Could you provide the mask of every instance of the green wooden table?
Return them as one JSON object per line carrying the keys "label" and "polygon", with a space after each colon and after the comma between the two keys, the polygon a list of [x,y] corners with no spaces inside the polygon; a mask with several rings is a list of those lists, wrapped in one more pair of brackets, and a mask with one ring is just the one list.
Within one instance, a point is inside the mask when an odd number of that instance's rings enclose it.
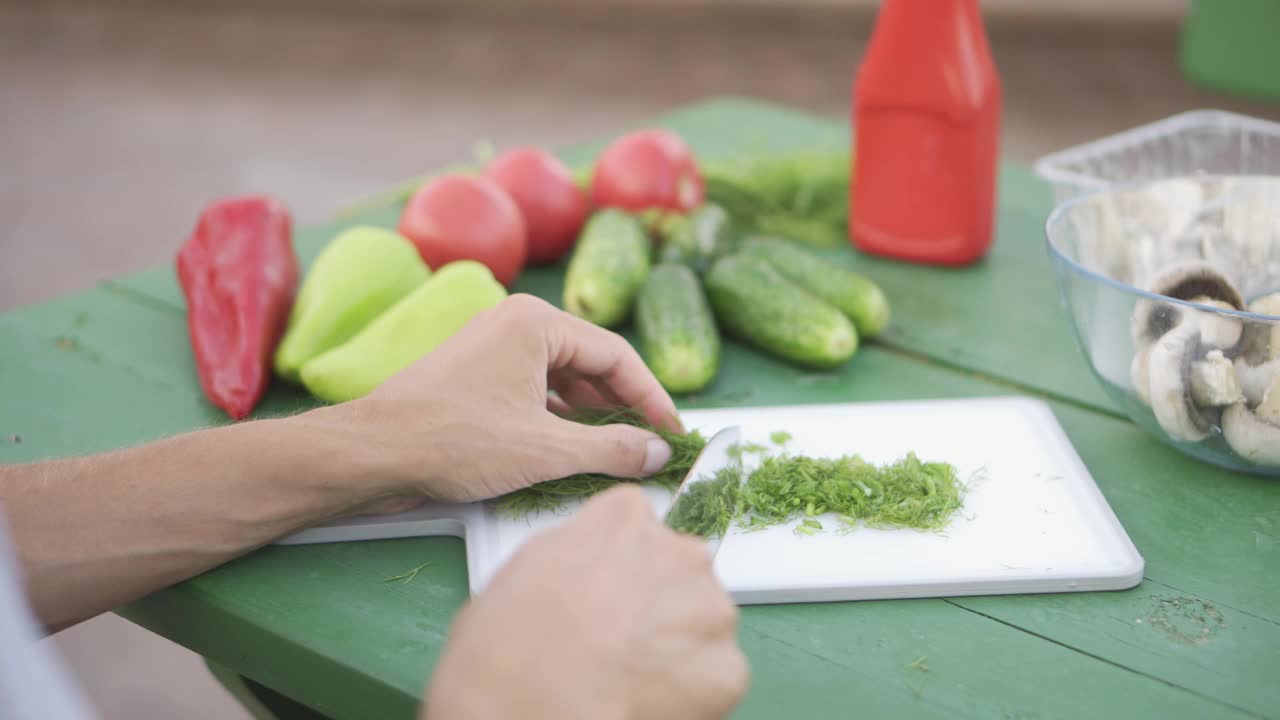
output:
{"label": "green wooden table", "polygon": [[[1018,717],[1280,717],[1280,484],[1200,464],[1158,443],[1118,413],[1088,374],[1060,312],[1041,233],[1051,194],[1023,168],[1008,166],[1001,175],[998,238],[987,261],[965,270],[928,269],[841,254],[880,281],[894,304],[894,324],[881,342],[867,345],[842,371],[826,374],[803,372],[730,344],[721,376],[709,390],[680,404],[697,407],[1029,394],[1046,398],[1148,564],[1142,585],[1124,592],[744,607],[740,636],[754,669],[753,685],[736,717]],[[411,718],[455,611],[467,596],[462,541],[433,538],[267,549],[120,610],[121,615],[205,656],[226,677],[242,676],[335,718]],[[223,421],[197,391],[179,294],[171,269],[162,268],[0,316],[0,462],[101,451]],[[653,121],[680,131],[704,158],[752,149],[843,145],[844,126],[782,109],[739,100],[716,100],[691,106]],[[327,225],[299,230],[297,241],[306,262],[341,228],[354,223],[395,224],[398,203],[377,199]],[[313,404],[300,392],[276,386],[262,405],[262,415],[288,414]],[[520,289],[556,298],[561,273],[541,269],[525,274]],[[428,562],[434,563],[408,584],[383,580]],[[565,151],[568,161],[586,161],[600,145]]]}

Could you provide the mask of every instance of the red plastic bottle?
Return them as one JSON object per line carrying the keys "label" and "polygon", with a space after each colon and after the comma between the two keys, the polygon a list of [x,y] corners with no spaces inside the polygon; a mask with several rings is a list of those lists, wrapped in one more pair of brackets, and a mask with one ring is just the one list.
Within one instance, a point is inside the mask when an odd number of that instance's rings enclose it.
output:
{"label": "red plastic bottle", "polygon": [[866,53],[854,82],[854,180],[851,186],[850,238],[855,247],[869,253],[929,264],[963,265],[980,259],[990,246],[994,213],[1001,103],[1001,87],[976,0],[884,0]]}

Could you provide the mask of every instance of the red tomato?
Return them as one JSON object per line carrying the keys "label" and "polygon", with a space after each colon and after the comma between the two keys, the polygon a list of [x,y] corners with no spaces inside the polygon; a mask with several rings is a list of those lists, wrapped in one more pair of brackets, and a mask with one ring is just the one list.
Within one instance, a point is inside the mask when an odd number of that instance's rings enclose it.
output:
{"label": "red tomato", "polygon": [[621,208],[632,212],[653,208],[686,212],[700,205],[704,198],[704,182],[692,153],[683,140],[675,133],[665,130],[652,129],[634,132],[617,139],[606,148],[597,161],[592,182],[592,199],[596,206]]}
{"label": "red tomato", "polygon": [[495,158],[486,169],[486,176],[507,191],[520,210],[525,222],[528,241],[528,262],[533,263],[557,262],[572,247],[586,219],[588,212],[587,198],[563,163],[539,148],[525,147],[511,150]]}
{"label": "red tomato", "polygon": [[413,195],[404,209],[398,227],[399,232],[414,243],[425,262],[434,270],[455,260],[470,259],[486,265],[503,285],[510,287],[524,267],[527,249],[526,228],[518,207],[506,191],[487,178],[461,175],[446,175],[431,181]]}

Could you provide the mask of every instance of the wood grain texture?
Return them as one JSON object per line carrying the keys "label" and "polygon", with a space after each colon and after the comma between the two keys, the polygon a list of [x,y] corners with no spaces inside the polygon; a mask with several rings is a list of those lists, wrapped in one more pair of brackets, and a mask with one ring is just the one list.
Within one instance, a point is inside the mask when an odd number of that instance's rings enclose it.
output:
{"label": "wood grain texture", "polygon": [[[686,407],[961,397],[1029,392],[1062,398],[1051,406],[1147,562],[1145,583],[1127,592],[744,608],[741,637],[753,664],[754,683],[739,717],[844,716],[853,708],[869,716],[936,717],[1267,717],[1280,705],[1280,693],[1269,675],[1280,660],[1280,568],[1274,540],[1280,520],[1280,485],[1196,463],[1110,414],[1071,343],[1053,295],[1047,260],[1039,237],[1026,237],[1046,210],[1047,196],[1018,168],[1004,172],[999,241],[987,262],[966,271],[931,270],[842,255],[884,284],[894,306],[895,321],[882,346],[869,345],[839,372],[815,373],[792,368],[729,342],[721,375],[705,392],[680,402]],[[410,717],[456,608],[465,600],[465,564],[458,540],[437,538],[266,549],[121,610],[126,617],[335,718]],[[222,421],[195,390],[179,294],[167,267],[0,317],[0,462],[82,453],[124,445]],[[707,156],[732,153],[748,144],[788,147],[842,142],[838,127],[787,111],[735,100],[702,104],[664,118]],[[396,207],[371,210],[298,233],[299,252],[308,260],[338,229],[355,223],[394,224]],[[260,410],[265,416],[289,413],[315,405],[297,389],[276,385]],[[559,270],[526,273],[519,288],[556,301],[560,290]],[[407,585],[384,580],[426,562],[434,562]],[[598,144],[565,153],[573,161],[588,159]]]}

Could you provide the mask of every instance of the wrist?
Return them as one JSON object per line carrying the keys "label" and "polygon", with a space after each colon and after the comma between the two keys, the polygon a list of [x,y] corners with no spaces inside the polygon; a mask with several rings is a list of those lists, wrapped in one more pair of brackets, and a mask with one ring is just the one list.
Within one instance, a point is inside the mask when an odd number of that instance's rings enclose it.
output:
{"label": "wrist", "polygon": [[364,423],[352,415],[352,404],[320,407],[292,417],[260,421],[271,425],[263,435],[272,437],[273,453],[279,457],[285,468],[286,482],[303,483],[304,490],[321,493],[327,497],[335,515],[405,493],[398,485],[387,453],[381,451],[376,437],[370,437]]}

